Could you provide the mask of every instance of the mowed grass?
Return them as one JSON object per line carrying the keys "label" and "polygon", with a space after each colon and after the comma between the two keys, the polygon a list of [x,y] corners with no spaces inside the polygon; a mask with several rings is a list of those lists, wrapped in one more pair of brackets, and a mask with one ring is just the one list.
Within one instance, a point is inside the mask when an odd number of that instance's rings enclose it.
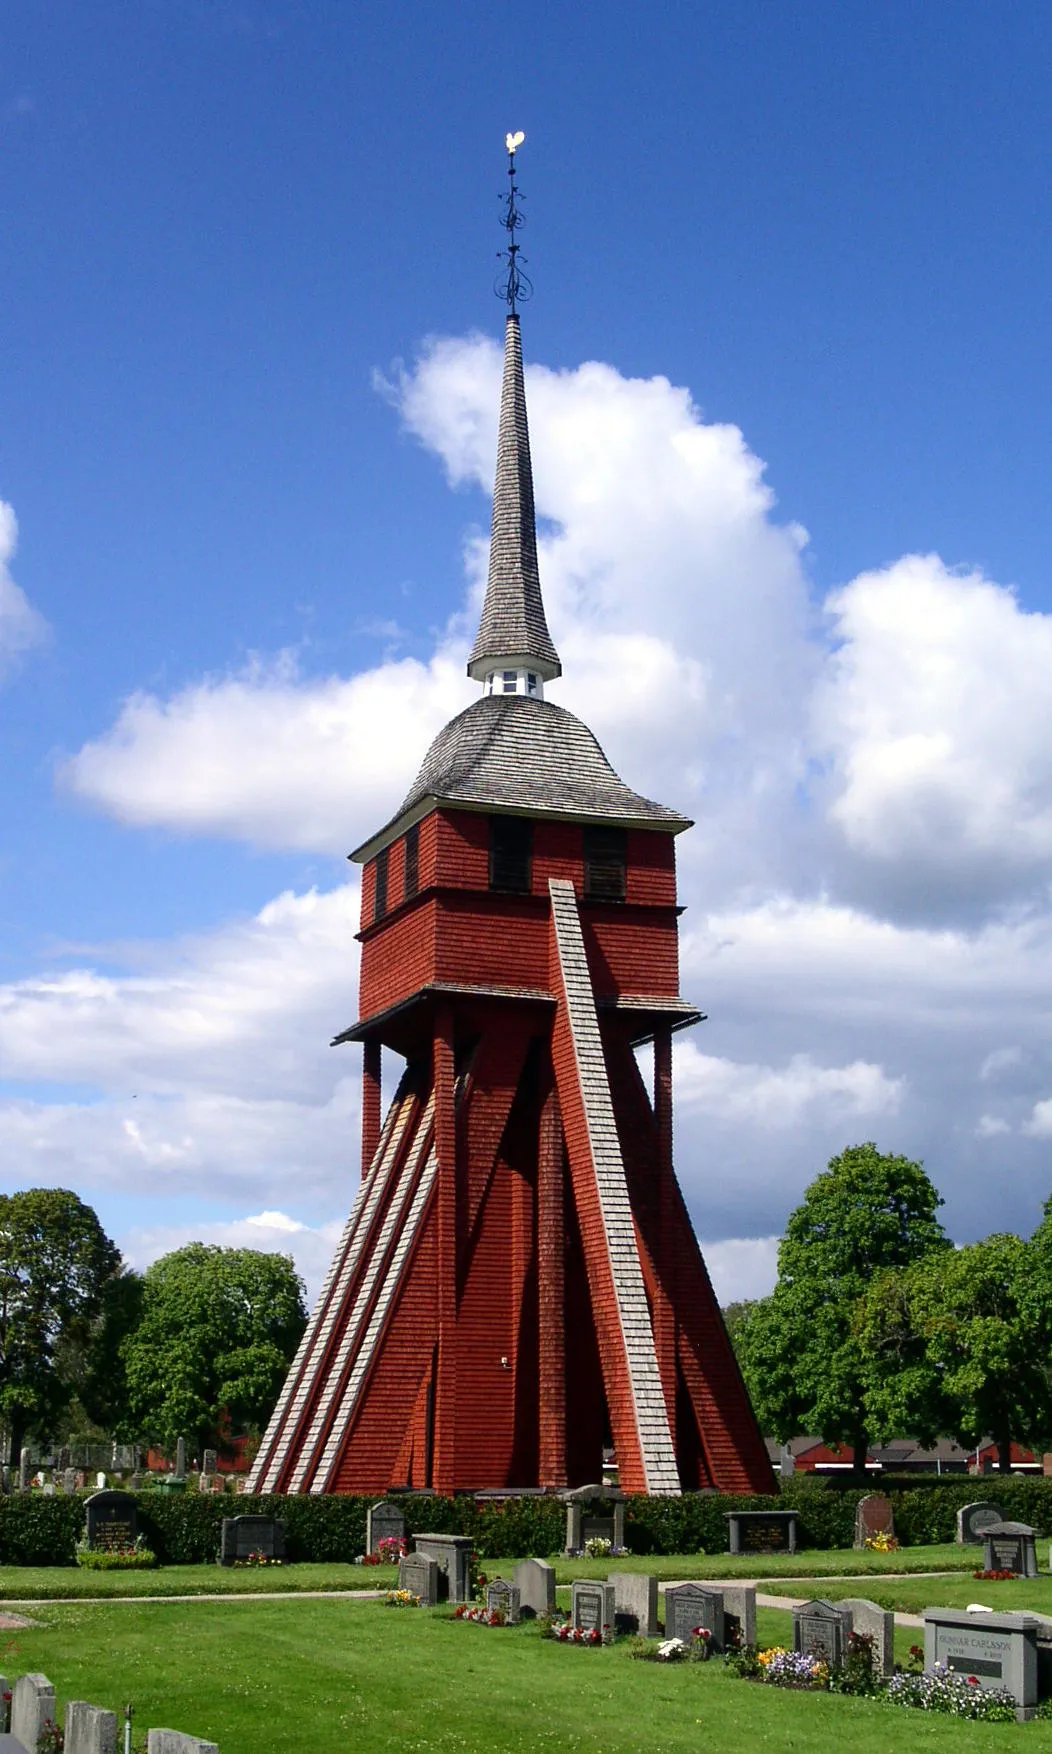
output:
{"label": "mowed grass", "polygon": [[[149,1571],[92,1572],[75,1567],[0,1567],[0,1601],[100,1598],[388,1589],[397,1585],[397,1568],[332,1563],[243,1568],[197,1565],[159,1567]],[[902,1549],[890,1555],[839,1550],[756,1556],[720,1554],[655,1555],[597,1559],[553,1559],[560,1586],[579,1578],[605,1578],[613,1569],[655,1574],[659,1579],[750,1578],[801,1579],[844,1575],[872,1577],[903,1571],[971,1571],[975,1564],[974,1551],[951,1545]],[[512,1574],[516,1559],[481,1559],[482,1569],[490,1576]]]}
{"label": "mowed grass", "polygon": [[[1030,1611],[1052,1616],[1052,1575],[1046,1574],[1034,1579],[1019,1579],[996,1582],[975,1579],[970,1572],[965,1576],[867,1580],[865,1594],[880,1605],[893,1611],[920,1614],[929,1606],[964,1608],[975,1602],[999,1612]],[[859,1588],[836,1580],[822,1585],[819,1594],[831,1600],[863,1593]],[[769,1593],[799,1594],[798,1590],[790,1589],[779,1580],[769,1585]]]}
{"label": "mowed grass", "polygon": [[[959,1754],[998,1749],[1024,1741],[1029,1750],[1052,1750],[1052,1723],[1011,1726],[973,1724],[903,1712],[869,1701],[786,1692],[736,1680],[720,1662],[669,1667],[633,1661],[625,1644],[597,1651],[568,1649],[543,1640],[535,1627],[491,1630],[455,1622],[446,1611],[392,1610],[379,1603],[287,1598],[269,1601],[43,1605],[37,1626],[7,1636],[0,1663],[9,1680],[26,1671],[44,1671],[56,1686],[60,1704],[77,1697],[120,1711],[132,1700],[137,1737],[149,1727],[169,1726],[215,1740],[225,1754],[345,1754],[348,1750],[398,1754],[525,1754],[541,1750],[585,1754],[720,1753],[732,1749],[821,1754],[848,1744],[854,1754],[885,1754],[893,1747]],[[786,1637],[789,1615],[764,1611],[759,1630],[764,1641]]]}

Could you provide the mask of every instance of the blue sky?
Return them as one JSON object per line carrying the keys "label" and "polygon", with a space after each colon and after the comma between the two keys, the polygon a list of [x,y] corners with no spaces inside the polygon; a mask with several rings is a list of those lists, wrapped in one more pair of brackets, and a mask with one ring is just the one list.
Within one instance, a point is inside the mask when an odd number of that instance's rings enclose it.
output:
{"label": "blue sky", "polygon": [[[491,356],[472,334],[500,335],[493,292],[505,129],[524,127],[525,252],[538,291],[523,317],[534,428],[563,472],[545,491],[553,620],[639,639],[698,627],[696,699],[735,701],[730,717],[662,716],[660,664],[626,718],[618,703],[644,672],[628,644],[558,697],[594,722],[628,779],[699,816],[683,880],[700,937],[686,964],[714,1021],[685,1068],[681,1165],[699,1230],[748,1276],[808,1176],[855,1134],[927,1156],[961,1238],[1007,1221],[1027,1229],[1047,1191],[1052,1068],[1043,987],[1050,780],[1041,681],[1049,590],[1048,83],[1052,23],[1046,7],[732,4],[533,8],[141,1],[76,8],[25,1],[7,12],[0,103],[8,219],[1,241],[0,493],[19,523],[9,575],[50,631],[10,659],[0,700],[0,1108],[5,1185],[72,1180],[138,1257],[191,1231],[279,1211],[310,1272],[354,1185],[353,1088],[334,1112],[328,1038],[354,1014],[354,919],[339,913],[343,849],[386,816],[456,695],[455,672],[487,510]],[[698,465],[717,510],[679,527],[680,501],[618,536],[638,593],[573,570],[576,448],[560,442],[600,407],[633,423],[624,466],[670,480],[660,449],[676,432],[736,430],[777,504],[752,503],[749,540],[723,541],[720,504],[746,479],[730,450]],[[206,1016],[227,958],[231,990],[264,992],[212,1093],[223,1111],[206,1146],[189,1016]],[[311,887],[334,914],[321,962],[346,952],[346,982],[303,976],[303,1009],[281,1012],[286,960],[254,919],[286,893],[297,955]],[[777,908],[826,909],[810,969],[845,967],[829,922],[854,909],[849,950],[866,964],[847,991],[787,968],[759,925]],[[413,729],[386,770],[333,679],[380,676],[392,723]],[[243,773],[255,714],[300,744],[269,811]],[[713,1202],[699,1168],[715,1150],[747,1178],[746,1204]],[[273,1093],[294,1058],[281,1126],[253,1108],[253,1055]],[[907,991],[886,971],[941,968],[951,935],[960,971]],[[755,952],[717,968],[700,943],[725,944],[732,917]],[[281,831],[282,797],[300,800],[325,767],[311,820]],[[121,1160],[133,1103],[150,1106],[149,1149]],[[916,738],[944,749],[942,777],[917,789]],[[945,570],[881,583],[904,555],[934,553]],[[916,724],[909,676],[951,678]],[[659,389],[642,399],[629,386],[664,380],[691,393],[695,416]],[[811,998],[771,1001],[776,966]],[[308,748],[321,708],[346,729]],[[821,605],[844,586],[855,593],[833,624]],[[153,719],[127,719],[133,696],[154,702]],[[579,372],[591,360],[613,373],[599,388]],[[898,672],[898,639],[925,644]],[[128,1044],[157,1030],[155,1060]]]}

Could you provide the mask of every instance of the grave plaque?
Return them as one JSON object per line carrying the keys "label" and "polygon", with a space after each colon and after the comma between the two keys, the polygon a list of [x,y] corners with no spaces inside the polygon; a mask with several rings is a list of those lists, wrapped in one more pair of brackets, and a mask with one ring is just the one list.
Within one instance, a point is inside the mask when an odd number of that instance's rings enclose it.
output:
{"label": "grave plaque", "polygon": [[615,1528],[613,1516],[591,1515],[583,1515],[582,1520],[582,1546],[586,1546],[588,1541],[594,1539],[601,1539],[609,1541],[612,1547],[614,1543]]}
{"label": "grave plaque", "polygon": [[738,1648],[757,1645],[756,1616],[756,1585],[751,1583],[723,1583],[720,1587],[723,1599],[724,1621],[724,1639],[726,1648]]}
{"label": "grave plaque", "polygon": [[985,1691],[1005,1687],[1017,1701],[1017,1714],[1021,1719],[1032,1717],[1038,1700],[1038,1671],[1037,1638],[1042,1625],[1038,1616],[1022,1613],[996,1613],[970,1614],[966,1611],[932,1608],[924,1610],[926,1670],[938,1662],[974,1681]]}
{"label": "grave plaque", "polygon": [[613,1584],[588,1580],[572,1582],[571,1622],[573,1626],[587,1632],[598,1631],[606,1637],[613,1633],[615,1622],[615,1600]]}
{"label": "grave plaque", "polygon": [[894,1672],[894,1615],[869,1599],[843,1599],[840,1605],[850,1613],[852,1633],[870,1637],[873,1642],[873,1655],[874,1673],[879,1676],[889,1677]]}
{"label": "grave plaque", "polygon": [[857,1503],[855,1517],[854,1548],[860,1550],[865,1548],[867,1540],[879,1534],[894,1536],[894,1517],[890,1501],[881,1494],[868,1494]]}
{"label": "grave plaque", "polygon": [[147,1741],[147,1754],[218,1754],[218,1744],[169,1729],[149,1729]]}
{"label": "grave plaque", "polygon": [[611,1573],[608,1582],[614,1586],[615,1602],[615,1626],[618,1633],[637,1633],[647,1638],[658,1636],[658,1580],[656,1576],[634,1573]]}
{"label": "grave plaque", "polygon": [[700,1627],[710,1631],[710,1649],[721,1650],[725,1647],[726,1635],[723,1594],[717,1589],[709,1589],[690,1583],[665,1589],[665,1634],[668,1639],[677,1638],[689,1646],[694,1629]]}
{"label": "grave plaque", "polygon": [[767,1511],[733,1511],[723,1513],[728,1523],[729,1549],[730,1553],[773,1553],[781,1551],[795,1553],[797,1548],[797,1510],[771,1510]]}
{"label": "grave plaque", "polygon": [[239,1560],[247,1560],[257,1553],[267,1560],[285,1560],[285,1525],[283,1521],[263,1516],[241,1515],[233,1518],[223,1517],[221,1525],[221,1541],[220,1564],[232,1565]]}
{"label": "grave plaque", "polygon": [[550,1616],[554,1611],[556,1604],[556,1581],[554,1567],[542,1560],[529,1559],[517,1565],[513,1574],[513,1582],[520,1592],[520,1612],[527,1617],[541,1615]]}
{"label": "grave plaque", "polygon": [[134,1546],[137,1536],[137,1507],[135,1498],[131,1494],[115,1490],[103,1490],[95,1493],[85,1501],[86,1525],[86,1537],[89,1549],[113,1551]]}
{"label": "grave plaque", "polygon": [[217,1472],[218,1455],[215,1449],[204,1449],[203,1454],[201,1472],[203,1476],[214,1476]]}
{"label": "grave plaque", "polygon": [[416,1552],[434,1559],[438,1564],[441,1596],[454,1604],[471,1600],[470,1565],[473,1540],[468,1536],[441,1534],[418,1534],[413,1537]]}
{"label": "grave plaque", "polygon": [[819,1598],[793,1609],[793,1648],[795,1652],[815,1655],[833,1667],[841,1665],[846,1652],[848,1636],[851,1630],[851,1615],[846,1609]]}
{"label": "grave plaque", "polygon": [[404,1556],[399,1563],[399,1589],[408,1590],[419,1598],[422,1607],[435,1607],[439,1600],[441,1575],[437,1561],[433,1558],[418,1552]]}
{"label": "grave plaque", "polygon": [[1011,1570],[1021,1577],[1036,1577],[1038,1573],[1034,1527],[1018,1522],[1004,1521],[986,1526],[982,1536],[984,1551],[984,1570]]}
{"label": "grave plaque", "polygon": [[956,1539],[958,1543],[976,1545],[981,1544],[985,1531],[993,1525],[1004,1521],[1004,1513],[1000,1506],[988,1501],[979,1501],[961,1507],[957,1513],[957,1528]]}
{"label": "grave plaque", "polygon": [[486,1593],[486,1609],[489,1614],[502,1613],[508,1625],[517,1625],[520,1618],[520,1599],[519,1590],[505,1579],[497,1577],[488,1583]]}
{"label": "grave plaque", "polygon": [[[76,1471],[72,1468],[66,1468],[62,1473],[63,1490],[68,1494],[73,1494],[77,1488],[77,1476]],[[105,1476],[101,1476],[102,1488],[105,1488]]]}
{"label": "grave plaque", "polygon": [[366,1553],[371,1554],[378,1552],[379,1542],[384,1539],[394,1539],[403,1540],[405,1536],[405,1516],[397,1505],[386,1501],[382,1501],[369,1507],[367,1511],[366,1542]]}

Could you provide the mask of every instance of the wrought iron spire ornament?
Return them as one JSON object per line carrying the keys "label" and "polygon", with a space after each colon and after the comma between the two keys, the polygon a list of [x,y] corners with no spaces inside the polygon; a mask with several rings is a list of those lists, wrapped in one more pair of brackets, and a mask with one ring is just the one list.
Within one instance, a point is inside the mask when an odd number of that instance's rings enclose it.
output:
{"label": "wrought iron spire ornament", "polygon": [[516,315],[518,301],[527,301],[532,295],[533,285],[528,276],[523,273],[518,260],[521,247],[516,239],[516,234],[526,221],[518,203],[522,199],[515,180],[515,155],[525,140],[525,133],[520,131],[506,134],[509,184],[507,194],[500,197],[504,206],[501,223],[510,236],[507,249],[497,253],[507,266],[498,276],[495,285],[495,294],[507,303],[510,314]]}

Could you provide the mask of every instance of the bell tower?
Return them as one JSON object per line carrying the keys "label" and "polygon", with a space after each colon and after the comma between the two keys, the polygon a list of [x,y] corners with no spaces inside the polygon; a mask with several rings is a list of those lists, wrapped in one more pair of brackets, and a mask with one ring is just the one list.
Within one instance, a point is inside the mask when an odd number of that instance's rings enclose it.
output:
{"label": "bell tower", "polygon": [[[582,721],[545,698],[545,685],[562,674],[541,596],[518,304],[527,286],[518,261],[517,136],[509,136],[505,353],[487,593],[467,671],[484,692],[439,733],[401,807],[352,857],[363,864],[359,1019],[335,1040],[363,1046],[362,1182],[318,1301],[253,1467],[252,1491],[367,1492],[430,1487],[438,1492],[572,1486],[601,1480],[604,1446],[614,1446],[623,1490],[662,1495],[705,1486],[734,1492],[772,1490],[772,1472],[673,1170],[672,1033],[701,1019],[679,992],[675,839],[691,822],[625,786]],[[406,1062],[384,1119],[379,1067],[384,1046]],[[645,1088],[634,1049],[653,1043],[654,1089]]]}

